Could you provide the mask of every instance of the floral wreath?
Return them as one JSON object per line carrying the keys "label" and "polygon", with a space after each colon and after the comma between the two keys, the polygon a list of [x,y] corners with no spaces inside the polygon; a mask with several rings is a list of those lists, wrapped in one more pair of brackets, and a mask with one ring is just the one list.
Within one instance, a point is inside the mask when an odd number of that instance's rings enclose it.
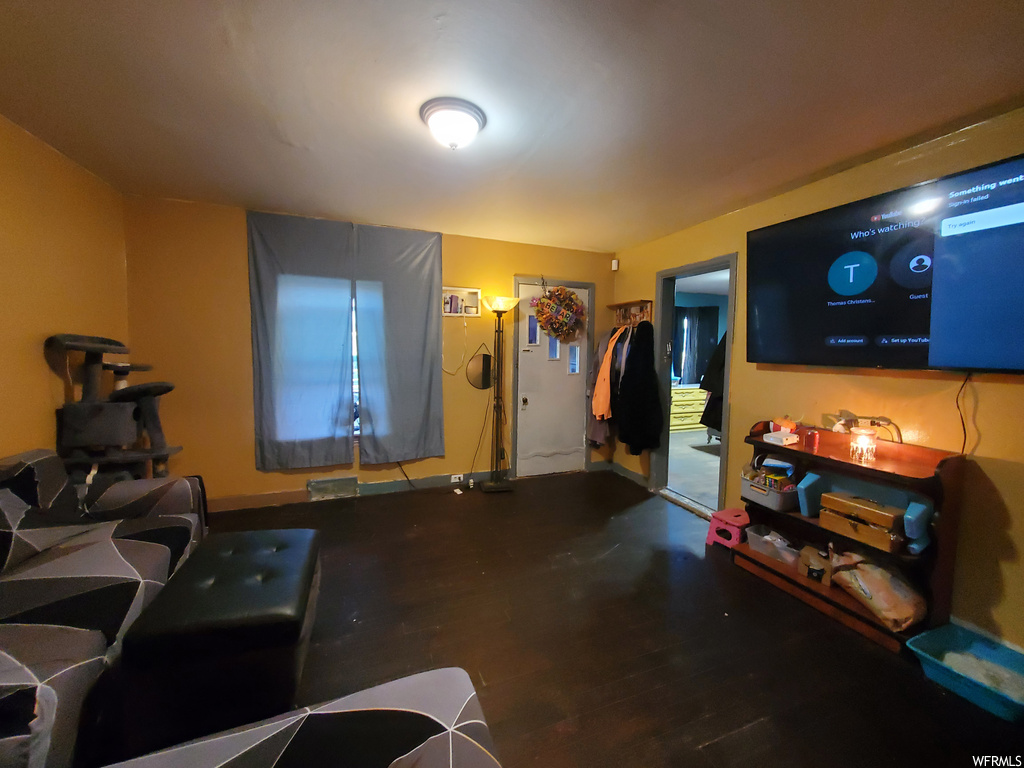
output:
{"label": "floral wreath", "polygon": [[586,308],[583,302],[575,292],[563,286],[558,286],[548,290],[540,297],[531,300],[530,305],[534,308],[539,327],[547,334],[565,342],[574,340],[582,329],[586,320]]}

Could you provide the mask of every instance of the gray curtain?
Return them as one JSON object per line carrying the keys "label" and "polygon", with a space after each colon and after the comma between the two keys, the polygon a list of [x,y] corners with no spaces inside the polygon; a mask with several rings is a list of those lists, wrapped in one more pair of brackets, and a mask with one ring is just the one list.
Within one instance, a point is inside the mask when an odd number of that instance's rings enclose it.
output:
{"label": "gray curtain", "polygon": [[673,374],[680,378],[681,384],[694,384],[698,382],[705,369],[718,341],[718,306],[703,306],[701,307],[676,307],[673,331]]}
{"label": "gray curtain", "polygon": [[441,364],[441,234],[280,215],[248,212],[257,469],[272,470],[353,463],[352,341],[351,302],[355,298],[360,390],[360,461],[369,465],[444,455]]}
{"label": "gray curtain", "polygon": [[697,339],[696,328],[698,312],[697,308],[687,307],[675,307],[674,339],[673,347],[674,355],[674,369],[682,384],[691,384],[696,382],[700,374],[696,366]]}
{"label": "gray curtain", "polygon": [[355,263],[353,224],[273,214],[251,212],[247,213],[253,357],[256,467],[263,471],[351,464],[353,460],[353,426],[351,326],[352,276]]}
{"label": "gray curtain", "polygon": [[355,234],[356,319],[360,384],[360,463],[375,464],[444,455],[441,356],[441,234],[382,227],[356,225]]}

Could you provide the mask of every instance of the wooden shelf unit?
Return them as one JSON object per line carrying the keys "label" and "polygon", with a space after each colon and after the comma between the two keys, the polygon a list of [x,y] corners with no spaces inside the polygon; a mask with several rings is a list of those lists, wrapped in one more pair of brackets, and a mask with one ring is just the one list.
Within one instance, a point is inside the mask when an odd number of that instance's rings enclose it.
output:
{"label": "wooden shelf unit", "polygon": [[635,325],[642,321],[653,322],[653,300],[641,299],[630,301],[620,302],[607,305],[607,308],[615,310],[615,326]]}
{"label": "wooden shelf unit", "polygon": [[943,625],[949,621],[964,459],[964,455],[920,446],[878,440],[876,460],[867,466],[849,460],[849,435],[818,430],[817,448],[804,446],[805,427],[798,430],[799,442],[784,447],[764,440],[762,436],[768,429],[767,421],[755,424],[745,441],[753,447],[754,455],[771,454],[794,463],[799,477],[809,470],[851,477],[874,484],[912,491],[932,500],[935,510],[931,525],[932,544],[919,555],[889,554],[820,527],[818,519],[804,516],[798,512],[777,512],[750,501],[745,505],[752,523],[763,523],[787,537],[822,548],[832,541],[841,548],[861,551],[880,564],[898,568],[925,597],[929,607],[925,620],[904,633],[893,633],[856,600],[837,585],[827,587],[799,575],[795,567],[767,557],[741,544],[734,549],[735,564],[784,590],[889,649],[897,652],[909,637],[924,629]]}
{"label": "wooden shelf unit", "polygon": [[757,552],[744,543],[736,545],[733,550],[735,563],[740,567],[783,590],[879,644],[891,651],[898,652],[909,635],[894,633],[882,626],[870,611],[838,586],[826,586],[799,575],[796,567]]}

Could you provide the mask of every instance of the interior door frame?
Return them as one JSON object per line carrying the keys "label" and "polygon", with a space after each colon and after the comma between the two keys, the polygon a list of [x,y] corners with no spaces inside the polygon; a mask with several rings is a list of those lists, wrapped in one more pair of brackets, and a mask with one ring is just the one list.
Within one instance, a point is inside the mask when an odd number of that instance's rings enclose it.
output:
{"label": "interior door frame", "polygon": [[[548,285],[582,289],[588,290],[587,325],[587,334],[588,342],[583,349],[583,358],[580,373],[587,378],[587,387],[589,391],[589,379],[595,340],[594,335],[595,324],[594,317],[594,306],[596,291],[596,284],[592,282],[571,281],[544,275],[525,275],[515,274],[514,279],[514,297],[520,297],[520,286],[524,284],[539,284],[545,281]],[[509,470],[511,478],[517,477],[518,438],[519,390],[519,331],[520,307],[516,306],[514,329],[512,336],[513,347],[511,417],[511,451],[509,457]],[[584,471],[592,471],[591,451],[584,443]],[[582,436],[585,441],[587,423],[584,419]]]}
{"label": "interior door frame", "polygon": [[723,404],[722,429],[719,477],[718,508],[722,508],[725,499],[729,449],[730,401],[730,373],[735,330],[736,308],[736,289],[738,273],[738,252],[657,272],[655,287],[655,363],[664,414],[662,433],[658,448],[650,452],[649,490],[658,491],[667,487],[670,437],[671,381],[671,353],[668,349],[673,337],[672,326],[674,315],[675,300],[675,282],[677,278],[694,276],[729,269],[730,275],[726,309],[727,321],[726,361],[724,383],[726,395]]}

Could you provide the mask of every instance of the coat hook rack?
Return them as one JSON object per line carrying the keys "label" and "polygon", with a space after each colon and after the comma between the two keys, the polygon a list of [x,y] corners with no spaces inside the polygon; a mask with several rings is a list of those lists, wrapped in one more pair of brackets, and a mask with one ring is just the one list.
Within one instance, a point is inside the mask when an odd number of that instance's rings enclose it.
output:
{"label": "coat hook rack", "polygon": [[653,301],[646,299],[634,300],[606,305],[615,311],[615,327],[634,326],[643,321],[653,322]]}

